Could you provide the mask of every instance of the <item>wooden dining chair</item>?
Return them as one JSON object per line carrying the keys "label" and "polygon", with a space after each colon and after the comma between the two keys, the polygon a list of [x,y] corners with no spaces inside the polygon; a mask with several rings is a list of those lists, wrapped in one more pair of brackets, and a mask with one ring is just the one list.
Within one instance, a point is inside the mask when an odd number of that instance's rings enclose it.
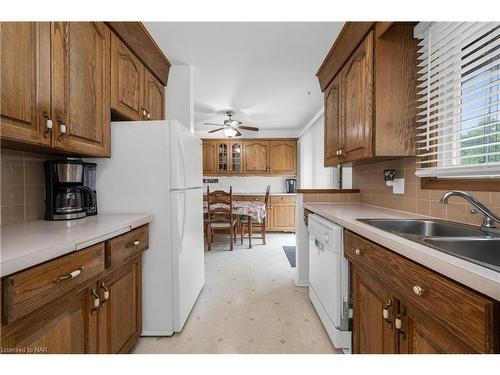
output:
{"label": "wooden dining chair", "polygon": [[210,252],[214,234],[221,231],[229,234],[230,242],[230,250],[233,251],[233,245],[236,240],[236,230],[238,221],[233,214],[232,187],[229,188],[229,193],[221,190],[210,192],[209,187],[207,187],[207,216],[206,220],[208,249]]}
{"label": "wooden dining chair", "polygon": [[[266,189],[265,199],[266,215],[260,223],[256,220],[252,220],[252,233],[254,233],[255,229],[261,233],[261,237],[256,237],[263,240],[263,244],[266,245],[266,227],[267,215],[269,211],[270,184]],[[247,233],[250,241],[250,235],[248,225],[248,217],[242,216],[240,219],[240,235],[242,239],[242,244],[245,232]]]}

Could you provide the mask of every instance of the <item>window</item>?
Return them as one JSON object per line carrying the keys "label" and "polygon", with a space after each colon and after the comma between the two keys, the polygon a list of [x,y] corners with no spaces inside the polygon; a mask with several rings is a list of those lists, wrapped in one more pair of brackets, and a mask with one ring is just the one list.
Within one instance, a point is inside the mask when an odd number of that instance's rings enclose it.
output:
{"label": "window", "polygon": [[415,28],[414,33],[419,42],[418,60],[417,109],[417,175],[424,177],[500,177],[500,23],[456,22],[421,22]]}

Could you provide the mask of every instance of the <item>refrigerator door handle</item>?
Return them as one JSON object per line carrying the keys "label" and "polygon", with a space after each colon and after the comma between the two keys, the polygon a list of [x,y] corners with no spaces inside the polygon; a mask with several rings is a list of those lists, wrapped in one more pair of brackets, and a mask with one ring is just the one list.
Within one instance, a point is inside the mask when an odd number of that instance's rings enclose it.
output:
{"label": "refrigerator door handle", "polygon": [[178,221],[177,226],[179,234],[179,242],[178,246],[179,250],[179,253],[182,253],[182,244],[184,235],[185,227],[186,213],[185,215],[186,209],[186,200],[185,193],[183,192],[179,192],[179,198],[182,197],[182,204],[179,204],[179,201],[177,201],[178,206],[177,207],[177,213]]}

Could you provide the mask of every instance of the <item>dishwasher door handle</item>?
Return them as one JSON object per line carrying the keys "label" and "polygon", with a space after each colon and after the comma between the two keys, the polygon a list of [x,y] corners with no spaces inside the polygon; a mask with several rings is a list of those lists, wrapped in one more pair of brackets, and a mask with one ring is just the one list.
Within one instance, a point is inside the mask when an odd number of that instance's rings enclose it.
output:
{"label": "dishwasher door handle", "polygon": [[315,245],[319,250],[324,251],[324,244],[322,243],[317,239],[314,240],[315,244]]}

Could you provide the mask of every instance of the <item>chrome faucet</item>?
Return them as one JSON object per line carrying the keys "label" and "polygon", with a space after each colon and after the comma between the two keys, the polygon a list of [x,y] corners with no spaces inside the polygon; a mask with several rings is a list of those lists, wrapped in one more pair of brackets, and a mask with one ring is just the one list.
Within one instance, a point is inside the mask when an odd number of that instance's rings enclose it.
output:
{"label": "chrome faucet", "polygon": [[462,191],[449,191],[444,194],[440,200],[440,203],[447,204],[450,197],[455,196],[461,197],[466,200],[476,208],[470,211],[473,213],[481,212],[484,216],[484,220],[483,221],[482,228],[495,228],[495,222],[500,223],[500,218],[497,216],[474,197],[470,194],[466,192]]}

